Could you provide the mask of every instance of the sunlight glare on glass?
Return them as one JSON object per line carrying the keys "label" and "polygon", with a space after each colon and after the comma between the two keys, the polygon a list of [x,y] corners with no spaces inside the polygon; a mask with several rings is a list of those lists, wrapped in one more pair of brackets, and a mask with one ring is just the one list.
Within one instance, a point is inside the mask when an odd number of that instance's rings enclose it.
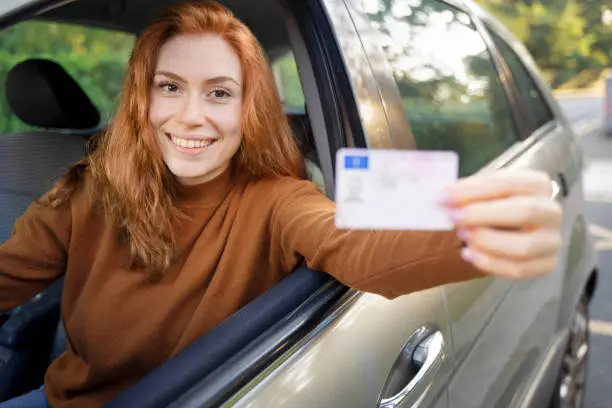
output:
{"label": "sunlight glare on glass", "polygon": [[362,0],[361,3],[362,8],[365,13],[370,14],[376,14],[383,10],[384,8],[381,0]]}
{"label": "sunlight glare on glass", "polygon": [[436,13],[432,13],[430,17],[430,23],[438,25],[444,25],[448,26],[453,20],[454,16],[454,13],[450,10],[444,10]]}
{"label": "sunlight glare on glass", "polygon": [[605,9],[602,13],[602,20],[603,24],[608,25],[612,25],[612,9]]}
{"label": "sunlight glare on glass", "polygon": [[17,8],[34,2],[34,0],[0,0],[0,15],[2,15]]}
{"label": "sunlight glare on glass", "polygon": [[366,122],[372,119],[374,115],[374,111],[372,106],[371,104],[366,102],[363,102],[359,104],[359,108],[363,121]]}
{"label": "sunlight glare on glass", "polygon": [[391,14],[396,18],[400,18],[399,19],[407,17],[412,15],[412,10],[410,6],[407,2],[401,1],[395,1],[392,6],[391,10]]}
{"label": "sunlight glare on glass", "polygon": [[395,43],[399,44],[401,47],[405,47],[409,46],[412,40],[411,29],[410,25],[406,21],[395,18],[392,16],[385,16],[384,20],[387,29],[390,35],[393,39]]}

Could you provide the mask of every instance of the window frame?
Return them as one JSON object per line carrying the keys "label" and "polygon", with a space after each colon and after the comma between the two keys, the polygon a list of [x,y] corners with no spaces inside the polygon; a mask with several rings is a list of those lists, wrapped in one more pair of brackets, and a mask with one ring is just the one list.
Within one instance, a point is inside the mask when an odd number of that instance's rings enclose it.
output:
{"label": "window frame", "polygon": [[27,20],[37,15],[40,15],[55,8],[57,8],[78,0],[22,0],[12,8],[7,10],[3,13],[0,14],[0,31],[19,22]]}
{"label": "window frame", "polygon": [[[527,115],[523,106],[512,74],[490,35],[488,34],[485,23],[474,11],[472,8],[467,7],[463,9],[469,14],[475,28],[485,43],[488,51],[490,55],[499,80],[504,90],[510,111],[511,116],[513,117],[517,136],[518,136],[517,143],[529,137],[530,120],[530,115]],[[446,0],[437,0],[439,1],[446,2]]]}
{"label": "window frame", "polygon": [[[81,71],[64,58],[55,53],[38,51],[32,52],[22,52],[17,61],[6,73],[8,74],[15,66],[22,62],[34,59],[48,60],[59,65],[77,84],[91,102],[99,114],[100,120],[95,127],[87,129],[54,129],[55,132],[81,134],[89,136],[106,129],[111,121],[117,108],[128,64],[129,54],[116,52],[113,54],[123,56],[126,60],[121,62],[121,76],[110,75],[105,83],[115,83],[117,87],[114,92],[96,86],[91,84],[90,79],[95,77],[99,68],[104,66],[107,61],[100,59],[101,64],[95,64],[86,71]],[[126,41],[131,41],[130,50],[134,45],[136,37],[134,33],[75,22],[68,22],[59,20],[35,18],[41,13],[34,13],[30,18],[18,19],[12,24],[0,29],[0,38],[13,28],[19,30],[21,26],[26,25],[25,31],[34,28],[45,31],[50,25],[55,25],[61,31],[74,28],[83,29],[85,34],[103,34],[107,36],[114,35],[124,36]],[[4,116],[0,108],[0,121],[6,120],[17,120],[20,126],[15,129],[6,129],[0,124],[0,135],[27,132],[43,132],[49,130],[39,126],[34,126],[22,121],[20,117],[14,113],[6,101],[1,106],[6,106],[8,115]],[[84,47],[85,53],[96,61],[91,47]],[[7,77],[4,72],[0,72],[0,82],[6,81]],[[38,27],[33,27],[29,24],[36,24]],[[0,90],[5,91],[1,85]]]}
{"label": "window frame", "polygon": [[[513,84],[513,79],[505,68],[497,49],[490,38],[483,34],[482,22],[478,14],[471,8],[471,4],[461,2],[457,0],[435,0],[448,7],[454,8],[468,15],[476,32],[484,43],[494,69],[496,77],[500,84],[508,106],[510,120],[514,129],[515,143],[502,150],[492,159],[484,164],[477,172],[489,168],[497,168],[507,163],[515,157],[521,143],[526,137],[525,117]],[[380,43],[364,45],[367,54],[382,97],[387,115],[395,121],[397,117],[397,111],[401,109],[401,116],[405,117],[401,103],[401,98],[398,87],[390,67],[386,61],[385,53]],[[398,149],[410,148],[414,149],[416,145],[412,132],[403,132],[400,128],[404,126],[390,121],[389,127],[393,133],[394,144],[393,148]],[[368,18],[363,13],[357,4],[357,0],[345,0],[360,30],[360,34],[365,31],[369,34],[374,31],[371,27],[364,25],[364,21],[369,22]]]}
{"label": "window frame", "polygon": [[[522,43],[512,48],[518,55],[534,80],[542,96],[550,108],[556,120],[530,134],[526,127],[522,134],[521,143],[516,146],[511,148],[498,159],[488,166],[493,169],[503,167],[531,148],[542,139],[559,132],[572,132],[571,124],[567,119],[563,111],[552,94],[552,92],[539,73],[539,69]],[[466,6],[479,24],[482,35],[487,39],[489,35],[484,26],[489,27],[498,35],[507,42],[508,39],[514,39],[513,34],[504,25],[481,6],[470,1]],[[519,103],[516,107],[516,113],[524,117],[528,117],[528,113]],[[514,88],[513,77],[509,77],[508,80],[514,94],[518,96],[518,91]],[[493,45],[496,58],[500,58],[497,48]],[[504,59],[499,59],[501,65],[504,66]],[[453,1],[451,0],[440,0],[443,1]]]}
{"label": "window frame", "polygon": [[[534,135],[542,133],[543,130],[548,129],[554,126],[558,119],[554,110],[545,94],[543,87],[536,74],[515,46],[515,42],[508,39],[509,35],[498,29],[488,22],[482,21],[482,35],[490,40],[498,55],[501,64],[507,72],[512,88],[512,92],[515,93],[518,103],[517,109],[520,110],[522,116],[526,118],[525,123],[526,127],[523,132],[523,139],[528,139]],[[491,34],[497,36],[514,54],[533,84],[541,100],[552,119],[539,126],[536,125],[534,116],[530,109],[522,103],[523,99],[514,75],[511,70],[508,63],[497,46]]]}

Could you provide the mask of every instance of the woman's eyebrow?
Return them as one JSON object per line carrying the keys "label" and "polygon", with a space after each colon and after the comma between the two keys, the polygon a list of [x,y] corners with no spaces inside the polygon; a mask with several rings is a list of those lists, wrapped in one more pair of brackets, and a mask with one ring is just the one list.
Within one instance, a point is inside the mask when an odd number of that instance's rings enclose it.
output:
{"label": "woman's eyebrow", "polygon": [[174,73],[167,71],[156,71],[155,73],[156,77],[157,75],[161,75],[169,77],[178,81],[185,82],[185,80],[180,76]]}
{"label": "woman's eyebrow", "polygon": [[210,78],[205,81],[205,82],[210,84],[215,83],[227,82],[228,81],[233,82],[235,85],[240,86],[240,85],[237,80],[229,76],[219,76],[211,78]]}
{"label": "woman's eyebrow", "polygon": [[[229,81],[229,82],[233,82],[236,86],[240,86],[239,82],[232,77],[228,76],[217,76],[215,77],[209,78],[205,80],[205,84],[216,84]],[[186,80],[179,75],[172,72],[166,71],[156,71],[154,75],[161,75],[166,76],[181,82],[186,82]]]}
{"label": "woman's eyebrow", "polygon": [[[205,80],[204,83],[209,84],[218,84],[224,82],[233,82],[236,86],[240,87],[240,84],[233,78],[229,76],[223,75],[213,77]],[[184,78],[179,75],[172,72],[166,71],[156,71],[154,75],[163,75],[173,79],[177,81],[184,82],[188,82]]]}

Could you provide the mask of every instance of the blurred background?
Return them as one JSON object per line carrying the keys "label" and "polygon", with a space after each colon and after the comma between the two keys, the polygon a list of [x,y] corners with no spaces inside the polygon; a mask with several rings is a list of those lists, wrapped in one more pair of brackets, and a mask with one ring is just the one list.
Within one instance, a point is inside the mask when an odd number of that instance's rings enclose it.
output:
{"label": "blurred background", "polygon": [[594,88],[603,87],[603,79],[607,68],[612,67],[612,0],[544,0],[540,1],[522,0],[477,0],[510,29],[529,49],[551,87],[560,90]]}

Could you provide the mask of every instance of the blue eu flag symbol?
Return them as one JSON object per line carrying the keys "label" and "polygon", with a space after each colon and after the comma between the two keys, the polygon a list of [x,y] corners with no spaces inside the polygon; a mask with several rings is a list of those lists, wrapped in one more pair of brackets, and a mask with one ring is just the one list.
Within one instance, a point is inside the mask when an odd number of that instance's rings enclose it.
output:
{"label": "blue eu flag symbol", "polygon": [[368,156],[351,155],[347,155],[345,158],[344,165],[345,169],[368,169]]}

